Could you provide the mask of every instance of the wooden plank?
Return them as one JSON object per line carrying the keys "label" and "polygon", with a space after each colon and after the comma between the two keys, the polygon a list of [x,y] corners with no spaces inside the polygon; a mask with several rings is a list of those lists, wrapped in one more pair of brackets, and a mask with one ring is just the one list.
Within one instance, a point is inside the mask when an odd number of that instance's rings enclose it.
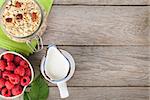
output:
{"label": "wooden plank", "polygon": [[[66,99],[63,100],[149,100],[150,96],[149,98],[149,91],[148,87],[137,87],[139,88],[131,87],[69,87],[70,97]],[[61,100],[59,94],[58,89],[53,87],[50,87],[50,91],[48,100]]]}
{"label": "wooden plank", "polygon": [[[116,46],[92,47],[81,47],[75,46],[77,47],[67,46],[62,46],[59,48],[62,48],[66,50],[72,54],[75,60],[76,64],[76,71],[74,77],[68,83],[69,86],[150,86],[149,80],[150,76],[149,77],[150,63],[150,47],[144,46]],[[38,69],[39,70],[40,61],[42,57],[46,52],[46,47],[44,50],[40,52],[33,55],[29,58],[33,65],[37,72]]]}
{"label": "wooden plank", "polygon": [[149,45],[150,41],[150,40],[149,36],[150,32],[149,33],[150,26],[148,22],[149,18],[149,10],[148,6],[54,6],[48,20],[49,20],[48,27],[46,33],[43,37],[44,39],[44,44],[46,45],[50,43],[53,43],[59,45]]}
{"label": "wooden plank", "polygon": [[149,1],[150,0],[55,0],[54,4],[81,4],[96,5],[147,5]]}

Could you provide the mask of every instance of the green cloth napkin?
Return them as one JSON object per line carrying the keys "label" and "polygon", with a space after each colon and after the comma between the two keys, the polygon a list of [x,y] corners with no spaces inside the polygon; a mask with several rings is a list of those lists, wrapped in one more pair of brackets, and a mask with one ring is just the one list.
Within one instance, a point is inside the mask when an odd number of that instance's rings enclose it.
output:
{"label": "green cloth napkin", "polygon": [[[29,56],[31,54],[33,54],[33,52],[28,46],[26,43],[22,43],[16,42],[8,38],[5,34],[1,28],[0,26],[0,48],[7,49],[5,50],[15,51],[24,55]],[[53,0],[37,0],[38,3],[43,7],[47,14],[48,15],[51,9],[53,2]],[[0,0],[0,8],[2,5],[5,1],[6,0]],[[32,41],[32,45],[35,47],[37,43],[35,42],[37,41]]]}
{"label": "green cloth napkin", "polygon": [[1,7],[5,0],[0,0],[0,7]]}

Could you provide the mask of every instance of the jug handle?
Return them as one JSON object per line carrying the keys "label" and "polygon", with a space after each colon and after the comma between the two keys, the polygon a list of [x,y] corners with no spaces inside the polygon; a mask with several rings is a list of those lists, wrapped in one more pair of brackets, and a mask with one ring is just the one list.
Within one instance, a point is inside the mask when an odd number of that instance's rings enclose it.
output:
{"label": "jug handle", "polygon": [[65,82],[63,83],[57,83],[57,85],[59,89],[61,98],[67,98],[69,95],[67,87],[67,83]]}

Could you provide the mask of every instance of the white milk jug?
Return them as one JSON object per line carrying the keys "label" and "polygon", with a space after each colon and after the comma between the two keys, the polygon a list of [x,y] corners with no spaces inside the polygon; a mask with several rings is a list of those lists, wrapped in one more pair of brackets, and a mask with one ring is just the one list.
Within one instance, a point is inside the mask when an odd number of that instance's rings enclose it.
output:
{"label": "white milk jug", "polygon": [[69,96],[69,95],[66,82],[67,81],[72,77],[75,70],[75,65],[74,60],[71,55],[67,52],[63,50],[59,50],[55,45],[50,45],[48,48],[47,53],[45,57],[43,57],[43,59],[41,63],[41,71],[45,79],[52,83],[57,84],[57,85],[59,89],[61,98],[65,98]]}
{"label": "white milk jug", "polygon": [[47,52],[47,54],[45,62],[45,71],[47,75],[52,79],[50,80],[60,80],[66,77],[68,73],[70,68],[68,60],[66,59],[56,47],[50,47]]}

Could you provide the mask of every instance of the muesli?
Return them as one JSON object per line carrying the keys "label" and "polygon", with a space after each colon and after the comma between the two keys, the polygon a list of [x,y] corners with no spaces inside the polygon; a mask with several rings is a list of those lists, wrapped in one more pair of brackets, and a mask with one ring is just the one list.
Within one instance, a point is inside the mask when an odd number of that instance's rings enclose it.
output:
{"label": "muesli", "polygon": [[35,32],[37,31],[41,24],[42,18],[42,13],[40,8],[38,4],[33,0],[9,0],[6,4],[4,9],[2,11],[2,23],[4,27],[8,34],[12,35],[16,37],[25,37],[29,36]]}

